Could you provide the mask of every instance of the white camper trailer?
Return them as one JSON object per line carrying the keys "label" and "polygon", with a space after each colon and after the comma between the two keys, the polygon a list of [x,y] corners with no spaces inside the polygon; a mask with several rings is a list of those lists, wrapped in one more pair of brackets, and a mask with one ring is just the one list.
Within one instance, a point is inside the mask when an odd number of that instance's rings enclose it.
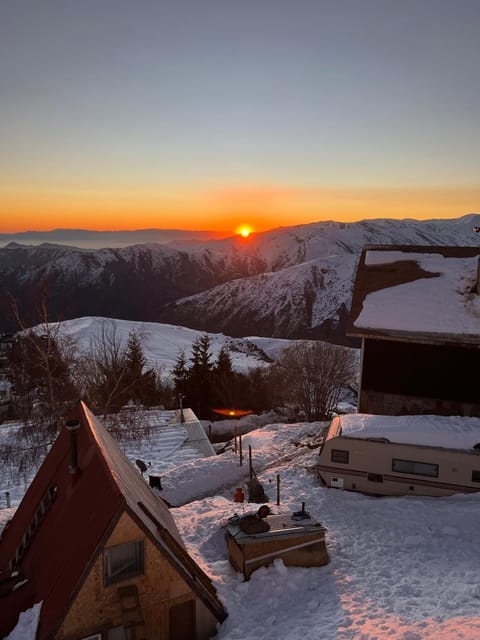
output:
{"label": "white camper trailer", "polygon": [[320,451],[318,469],[321,480],[328,486],[375,495],[418,495],[439,496],[480,491],[480,418],[470,417],[427,415],[388,416],[366,414],[347,414],[333,419]]}

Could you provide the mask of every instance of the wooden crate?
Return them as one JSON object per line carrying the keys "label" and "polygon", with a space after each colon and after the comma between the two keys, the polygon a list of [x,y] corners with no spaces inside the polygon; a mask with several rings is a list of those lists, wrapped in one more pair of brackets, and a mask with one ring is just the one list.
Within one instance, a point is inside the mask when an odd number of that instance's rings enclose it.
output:
{"label": "wooden crate", "polygon": [[238,524],[229,524],[227,528],[227,536],[229,559],[233,567],[244,575],[247,580],[255,569],[271,564],[275,558],[281,558],[286,566],[298,566],[309,567],[320,566],[328,564],[329,558],[325,542],[325,527],[311,518],[300,520],[292,520],[292,514],[267,516],[264,520],[271,526],[268,532],[249,534],[241,530]]}

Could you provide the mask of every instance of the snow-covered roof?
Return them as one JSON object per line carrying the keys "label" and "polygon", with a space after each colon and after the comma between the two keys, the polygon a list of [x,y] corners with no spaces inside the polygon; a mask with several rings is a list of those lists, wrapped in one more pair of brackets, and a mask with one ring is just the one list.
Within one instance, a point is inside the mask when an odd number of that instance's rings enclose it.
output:
{"label": "snow-covered roof", "polygon": [[149,475],[161,475],[173,466],[175,466],[204,457],[217,455],[215,450],[210,442],[203,426],[193,411],[187,407],[183,409],[184,419],[182,423],[180,410],[168,410],[156,408],[134,410],[138,414],[139,424],[145,426],[150,432],[149,436],[140,440],[127,440],[118,444],[133,464],[138,456],[147,463]]}
{"label": "snow-covered roof", "polygon": [[351,334],[364,335],[371,333],[384,334],[419,334],[442,337],[450,336],[450,341],[480,344],[480,294],[477,288],[478,266],[480,255],[480,248],[464,247],[457,248],[441,247],[392,247],[365,248],[359,265],[352,304]]}
{"label": "snow-covered roof", "polygon": [[471,450],[475,444],[480,443],[480,418],[474,417],[427,415],[411,415],[393,416],[366,414],[348,414],[339,417],[343,437],[368,438],[387,438],[390,442]]}

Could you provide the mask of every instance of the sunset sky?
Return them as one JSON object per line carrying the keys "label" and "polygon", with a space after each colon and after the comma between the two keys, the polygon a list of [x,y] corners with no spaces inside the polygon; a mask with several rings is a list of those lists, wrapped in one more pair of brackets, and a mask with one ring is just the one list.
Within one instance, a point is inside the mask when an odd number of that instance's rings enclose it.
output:
{"label": "sunset sky", "polygon": [[370,217],[453,218],[480,210],[480,0],[98,0],[1,0],[0,5],[0,232],[65,228],[113,229],[158,228],[233,230],[243,222],[258,230],[322,220],[351,221]]}

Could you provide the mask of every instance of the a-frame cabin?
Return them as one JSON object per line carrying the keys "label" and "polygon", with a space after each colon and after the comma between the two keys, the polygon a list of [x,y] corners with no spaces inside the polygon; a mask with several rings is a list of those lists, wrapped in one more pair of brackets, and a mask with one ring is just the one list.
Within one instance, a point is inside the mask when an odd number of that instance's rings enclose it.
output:
{"label": "a-frame cabin", "polygon": [[187,552],[167,505],[148,485],[93,414],[82,402],[57,438],[12,518],[3,530],[0,543],[0,637],[5,637],[16,626],[19,614],[37,605],[40,609],[36,634],[37,640],[137,640],[154,638],[160,640],[203,640],[215,635],[218,623],[224,620],[226,613],[209,578]]}

